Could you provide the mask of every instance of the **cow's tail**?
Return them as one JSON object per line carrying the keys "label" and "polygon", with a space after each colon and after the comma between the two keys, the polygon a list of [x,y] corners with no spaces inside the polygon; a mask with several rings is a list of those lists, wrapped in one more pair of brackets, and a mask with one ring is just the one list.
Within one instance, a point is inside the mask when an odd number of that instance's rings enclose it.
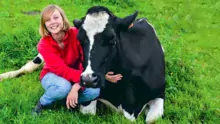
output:
{"label": "cow's tail", "polygon": [[8,72],[0,74],[0,81],[2,81],[4,79],[9,78],[13,78],[18,76],[22,74],[30,73],[34,71],[38,68],[39,68],[42,63],[44,63],[44,60],[41,54],[39,54],[31,61],[30,61],[23,66],[18,70]]}

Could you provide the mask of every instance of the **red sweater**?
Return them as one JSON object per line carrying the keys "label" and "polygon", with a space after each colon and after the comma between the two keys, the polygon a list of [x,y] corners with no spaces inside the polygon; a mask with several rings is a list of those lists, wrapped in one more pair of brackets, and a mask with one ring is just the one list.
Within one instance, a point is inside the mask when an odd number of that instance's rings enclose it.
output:
{"label": "red sweater", "polygon": [[56,41],[50,36],[43,37],[39,42],[37,47],[38,51],[43,57],[45,61],[45,64],[40,74],[40,80],[49,72],[51,72],[57,75],[62,77],[71,82],[78,83],[80,80],[80,76],[82,72],[83,69],[82,64],[83,58],[83,54],[81,46],[77,37],[78,30],[75,28],[70,28],[65,34],[65,36],[63,40],[64,44],[64,49],[61,49],[58,45]]}

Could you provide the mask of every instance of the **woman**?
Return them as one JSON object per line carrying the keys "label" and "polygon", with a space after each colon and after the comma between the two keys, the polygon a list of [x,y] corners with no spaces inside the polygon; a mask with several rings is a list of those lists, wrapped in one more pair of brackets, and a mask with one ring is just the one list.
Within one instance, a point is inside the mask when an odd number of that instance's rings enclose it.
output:
{"label": "woman", "polygon": [[[54,101],[62,99],[67,97],[66,101],[66,105],[69,110],[70,107],[75,108],[77,104],[82,104],[85,102],[91,101],[98,97],[100,92],[100,88],[82,88],[79,84],[80,80],[80,76],[83,69],[82,65],[83,57],[82,49],[79,42],[77,38],[77,34],[78,30],[75,28],[70,26],[69,22],[63,10],[59,6],[55,5],[49,5],[42,11],[39,31],[42,37],[39,42],[37,48],[39,52],[43,57],[45,61],[45,64],[40,74],[40,78],[42,85],[46,92],[41,97],[35,108],[33,109],[33,113],[40,113],[46,106],[51,105]],[[113,72],[108,72],[106,75],[106,79],[111,82],[115,83],[123,77],[119,74],[115,76]]]}

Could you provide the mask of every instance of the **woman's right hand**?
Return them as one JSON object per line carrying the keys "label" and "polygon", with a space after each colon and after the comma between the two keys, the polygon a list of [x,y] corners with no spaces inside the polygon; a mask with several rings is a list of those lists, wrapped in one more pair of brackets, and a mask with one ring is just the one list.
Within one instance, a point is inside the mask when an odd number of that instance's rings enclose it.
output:
{"label": "woman's right hand", "polygon": [[67,97],[66,101],[66,105],[69,110],[71,108],[69,107],[75,108],[77,106],[78,102],[78,92],[81,87],[79,84],[80,83],[75,83],[72,87],[72,88]]}

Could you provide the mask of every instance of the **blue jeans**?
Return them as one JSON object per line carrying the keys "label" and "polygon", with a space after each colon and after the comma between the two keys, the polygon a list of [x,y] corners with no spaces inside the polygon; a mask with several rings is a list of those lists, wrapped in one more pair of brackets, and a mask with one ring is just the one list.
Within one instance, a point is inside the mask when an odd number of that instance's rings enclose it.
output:
{"label": "blue jeans", "polygon": [[[53,73],[47,73],[42,79],[41,81],[42,85],[45,90],[45,92],[41,98],[40,99],[40,103],[45,106],[45,105],[49,105],[53,103],[55,101],[60,100],[66,97],[70,91],[72,87],[72,85],[70,82],[63,78]],[[78,103],[80,103],[93,100],[97,97],[99,96],[100,92],[100,88],[85,88],[85,90],[79,92],[78,97]]]}

